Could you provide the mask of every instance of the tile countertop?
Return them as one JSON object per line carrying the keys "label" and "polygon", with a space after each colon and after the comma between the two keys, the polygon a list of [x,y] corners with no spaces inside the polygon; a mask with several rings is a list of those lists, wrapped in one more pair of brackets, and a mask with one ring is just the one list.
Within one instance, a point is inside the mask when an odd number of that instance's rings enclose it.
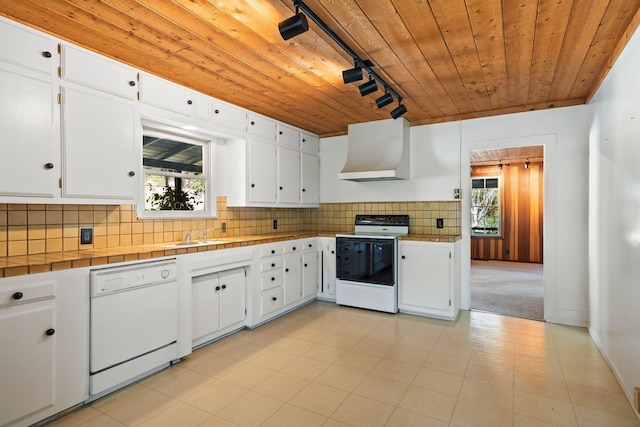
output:
{"label": "tile countertop", "polygon": [[[224,244],[215,244],[176,248],[170,243],[163,243],[129,246],[122,246],[111,248],[69,251],[45,254],[0,257],[0,278],[68,269],[101,265],[193,253],[270,243],[306,238],[321,237],[334,237],[337,232],[298,231],[298,232],[216,238],[215,241],[229,242]],[[432,235],[415,235],[400,236],[401,240],[441,242],[453,242],[461,238],[461,236]]]}

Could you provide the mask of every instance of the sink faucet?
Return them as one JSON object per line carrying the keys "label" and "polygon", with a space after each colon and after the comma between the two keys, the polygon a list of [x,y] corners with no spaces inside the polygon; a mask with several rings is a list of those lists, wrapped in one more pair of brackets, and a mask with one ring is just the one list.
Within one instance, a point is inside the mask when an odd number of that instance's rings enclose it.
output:
{"label": "sink faucet", "polygon": [[210,231],[214,231],[215,229],[216,228],[211,228],[196,232],[197,233],[193,234],[194,228],[191,228],[187,233],[185,237],[185,244],[191,244],[192,242],[191,241],[192,239],[202,233],[203,237],[202,243],[206,243],[207,239],[207,232]]}

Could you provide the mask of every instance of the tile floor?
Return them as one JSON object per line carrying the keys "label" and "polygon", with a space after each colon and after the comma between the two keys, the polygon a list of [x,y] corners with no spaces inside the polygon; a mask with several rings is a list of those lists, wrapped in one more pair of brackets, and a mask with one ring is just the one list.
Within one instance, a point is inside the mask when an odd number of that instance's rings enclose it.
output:
{"label": "tile floor", "polygon": [[316,302],[253,330],[244,330],[200,349],[175,365],[53,422],[51,426],[297,426],[603,426],[640,426],[639,422],[604,360],[584,329],[476,312],[463,311],[455,323],[400,314],[394,315],[344,307],[325,302]]}

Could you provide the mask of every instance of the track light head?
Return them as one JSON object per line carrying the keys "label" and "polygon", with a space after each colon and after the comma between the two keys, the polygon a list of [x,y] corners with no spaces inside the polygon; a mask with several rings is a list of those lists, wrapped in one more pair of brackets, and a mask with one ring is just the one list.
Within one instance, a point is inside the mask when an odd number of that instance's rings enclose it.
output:
{"label": "track light head", "polygon": [[309,25],[306,17],[303,13],[299,12],[293,16],[283,21],[278,24],[279,31],[283,39],[287,40],[305,32],[308,31]]}
{"label": "track light head", "polygon": [[359,90],[361,94],[361,96],[365,96],[374,92],[378,90],[376,81],[374,79],[370,79],[370,80],[360,85],[359,86]]}
{"label": "track light head", "polygon": [[397,107],[391,111],[391,115],[393,119],[396,119],[400,117],[407,112],[407,108],[402,104],[399,104],[398,107]]}
{"label": "track light head", "polygon": [[346,84],[351,83],[362,80],[363,79],[362,68],[358,66],[354,67],[354,68],[343,71],[342,76],[343,74],[343,82]]}
{"label": "track light head", "polygon": [[498,169],[501,170],[502,170],[504,165],[500,162],[498,165]]}
{"label": "track light head", "polygon": [[393,97],[391,93],[387,92],[384,95],[376,99],[376,104],[378,108],[382,108],[389,104],[393,102]]}
{"label": "track light head", "polygon": [[524,164],[524,168],[527,169],[529,168],[530,164],[529,160],[527,159],[525,163]]}

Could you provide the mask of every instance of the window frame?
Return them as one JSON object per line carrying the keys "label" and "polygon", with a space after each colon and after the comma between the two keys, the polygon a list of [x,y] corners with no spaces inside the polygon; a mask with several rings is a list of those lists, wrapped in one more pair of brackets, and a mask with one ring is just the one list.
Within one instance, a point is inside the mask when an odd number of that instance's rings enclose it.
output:
{"label": "window frame", "polygon": [[[216,203],[213,167],[215,160],[214,152],[216,139],[210,135],[185,129],[174,125],[143,119],[141,128],[140,141],[140,168],[141,178],[139,186],[140,198],[137,207],[137,214],[139,218],[148,219],[183,219],[216,218]],[[145,190],[147,174],[152,174],[185,178],[190,179],[202,179],[205,183],[204,210],[145,210],[146,199]],[[144,167],[144,149],[143,142],[144,136],[158,136],[172,139],[179,141],[202,146],[202,175],[193,175],[159,171]]]}
{"label": "window frame", "polygon": [[[503,175],[488,174],[486,175],[481,175],[471,176],[471,183],[470,188],[471,192],[470,197],[470,207],[471,211],[470,214],[471,218],[470,227],[470,236],[480,238],[502,238],[504,229],[503,224]],[[473,193],[474,189],[473,184],[474,180],[484,180],[484,189],[487,189],[486,181],[490,179],[496,179],[498,183],[497,187],[498,191],[497,203],[498,215],[498,229],[496,234],[480,234],[475,232],[472,225],[473,218],[474,216],[472,211],[474,207],[473,198]]]}

